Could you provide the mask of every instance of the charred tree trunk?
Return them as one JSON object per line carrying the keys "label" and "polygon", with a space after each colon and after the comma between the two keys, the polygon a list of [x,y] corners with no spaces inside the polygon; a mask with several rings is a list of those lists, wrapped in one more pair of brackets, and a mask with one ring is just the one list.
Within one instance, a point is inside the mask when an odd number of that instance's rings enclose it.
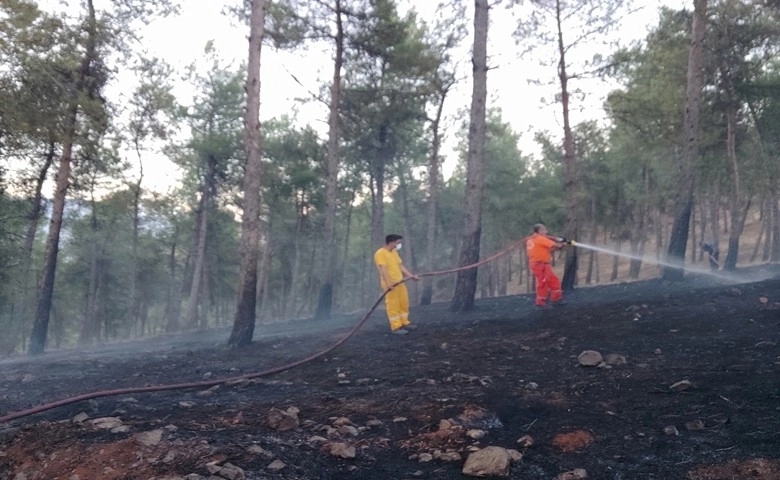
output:
{"label": "charred tree trunk", "polygon": [[50,314],[52,306],[60,235],[67,193],[70,183],[70,177],[73,149],[76,137],[80,107],[80,96],[90,89],[89,80],[92,63],[97,59],[97,24],[93,0],[87,0],[86,39],[85,51],[80,64],[74,89],[64,127],[64,142],[57,175],[52,212],[44,258],[44,267],[38,294],[37,307],[28,352],[33,355],[43,353],[46,345]]}
{"label": "charred tree trunk", "polygon": [[324,320],[330,317],[333,305],[334,287],[338,262],[336,244],[336,232],[335,228],[338,193],[338,177],[340,158],[339,146],[340,134],[341,76],[344,51],[344,36],[342,19],[341,0],[335,0],[334,12],[336,17],[335,56],[329,110],[329,127],[327,149],[327,164],[328,170],[326,184],[325,227],[324,243],[332,254],[322,255],[324,260],[321,273],[321,284],[315,314],[315,319]]}
{"label": "charred tree trunk", "polygon": [[[694,10],[691,40],[688,59],[686,102],[684,117],[682,150],[678,165],[678,180],[676,192],[674,218],[667,254],[669,262],[683,264],[687,245],[693,201],[694,183],[693,166],[699,153],[699,133],[701,98],[703,82],[702,59],[706,19],[707,0],[694,0]],[[679,280],[683,278],[683,272],[681,268],[666,267],[663,271],[663,280]]]}
{"label": "charred tree trunk", "polygon": [[[468,163],[467,165],[465,218],[459,266],[464,267],[479,261],[482,220],[482,202],[484,183],[486,128],[487,69],[487,46],[489,19],[489,6],[487,0],[475,0],[474,41],[472,54],[473,78],[473,86],[470,117]],[[458,271],[454,295],[449,309],[454,312],[468,311],[473,308],[477,284],[478,272],[476,268]]]}
{"label": "charred tree trunk", "polygon": [[[736,152],[736,139],[737,117],[736,107],[733,101],[730,101],[727,110],[727,155],[729,159],[732,171],[732,195],[730,199],[730,214],[732,227],[729,236],[727,255],[722,266],[724,270],[732,271],[736,269],[739,251],[739,240],[743,231],[750,204],[750,199],[743,199],[743,194],[741,190],[741,185],[739,164]],[[733,98],[730,82],[727,86],[728,97]]]}
{"label": "charred tree trunk", "polygon": [[[579,232],[579,211],[577,175],[577,157],[574,142],[574,136],[570,125],[569,104],[570,96],[568,86],[569,79],[566,68],[566,48],[563,38],[563,15],[561,0],[556,0],[556,18],[558,41],[558,50],[559,56],[558,73],[561,90],[561,99],[564,134],[564,191],[567,216],[564,231],[565,237],[573,239],[578,238]],[[562,282],[562,290],[572,290],[577,283],[578,259],[578,249],[569,247],[566,251],[566,257]]]}
{"label": "charred tree trunk", "polygon": [[260,84],[261,50],[264,28],[266,0],[252,0],[251,7],[248,62],[246,87],[247,101],[244,124],[245,130],[244,142],[246,161],[244,180],[244,191],[242,223],[242,232],[240,244],[240,270],[238,282],[238,295],[235,316],[231,334],[228,343],[229,347],[234,348],[249,345],[252,341],[256,317],[256,294],[260,231],[261,184],[262,162],[260,154],[261,143],[259,114],[260,110]]}
{"label": "charred tree trunk", "polygon": [[38,227],[44,210],[42,190],[55,156],[55,143],[51,141],[44,159],[44,163],[41,167],[37,176],[33,193],[30,199],[30,209],[27,216],[28,222],[24,242],[24,249],[22,253],[22,275],[17,286],[12,305],[12,317],[14,321],[14,327],[8,339],[2,342],[4,349],[13,351],[22,336],[22,332],[30,311],[35,284],[32,268],[32,252]]}

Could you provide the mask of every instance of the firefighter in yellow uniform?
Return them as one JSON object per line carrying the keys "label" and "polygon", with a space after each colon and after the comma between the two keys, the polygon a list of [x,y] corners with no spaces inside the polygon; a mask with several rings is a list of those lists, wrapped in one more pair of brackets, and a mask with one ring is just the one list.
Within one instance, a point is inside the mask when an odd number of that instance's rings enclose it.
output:
{"label": "firefighter in yellow uniform", "polygon": [[[381,288],[386,290],[405,278],[416,280],[420,279],[405,268],[398,253],[402,246],[402,236],[395,234],[390,234],[385,237],[385,245],[377,250],[374,255],[374,261],[378,269]],[[409,321],[409,299],[406,285],[401,283],[388,292],[385,298],[386,310],[392,334],[408,334],[408,329],[415,328]]]}

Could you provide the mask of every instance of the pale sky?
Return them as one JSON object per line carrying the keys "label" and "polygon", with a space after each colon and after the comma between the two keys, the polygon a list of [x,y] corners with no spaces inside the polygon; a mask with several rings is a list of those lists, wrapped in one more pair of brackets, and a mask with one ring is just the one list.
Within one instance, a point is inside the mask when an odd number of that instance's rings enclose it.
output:
{"label": "pale sky", "polygon": [[[534,133],[541,130],[550,131],[554,138],[562,137],[560,105],[553,101],[557,85],[534,85],[528,82],[554,80],[555,67],[541,67],[539,58],[519,58],[520,49],[512,38],[515,20],[505,7],[499,5],[491,10],[488,53],[491,69],[488,74],[488,108],[501,108],[504,117],[521,136],[520,147],[525,153],[534,153],[536,146],[533,141]],[[142,47],[163,58],[182,73],[187,65],[202,61],[205,44],[212,39],[221,57],[238,65],[246,59],[248,53],[247,28],[221,13],[226,2],[211,0],[186,0],[179,16],[154,21],[145,28]],[[302,124],[309,124],[326,136],[327,107],[317,102],[301,103],[298,99],[311,97],[331,76],[331,52],[279,52],[264,46],[262,57],[261,116],[263,120],[290,113]],[[456,125],[469,110],[471,90],[469,53],[472,37],[468,36],[460,53],[461,76],[466,79],[458,84],[447,101],[445,112],[450,129],[445,144],[445,175],[453,170],[456,160],[454,152]],[[688,6],[688,0],[634,0],[635,12],[623,20],[617,33],[623,44],[645,38],[649,27],[657,23],[659,7],[663,4],[677,7]],[[604,120],[603,100],[610,87],[593,81],[571,82],[571,87],[588,93],[583,97],[572,98],[572,124],[591,119]],[[158,154],[154,160],[145,160],[146,186],[164,192],[179,176],[173,164]],[[413,3],[423,20],[432,20],[436,14],[436,0],[399,0],[403,8]],[[184,79],[175,78],[176,94],[180,102],[188,105],[194,92]],[[131,86],[115,85],[113,90],[120,98],[133,90]],[[614,48],[595,45],[593,51],[609,55]],[[471,27],[473,12],[471,5],[467,11]],[[42,0],[41,5],[53,0]],[[293,77],[297,78],[303,85],[299,85]]]}

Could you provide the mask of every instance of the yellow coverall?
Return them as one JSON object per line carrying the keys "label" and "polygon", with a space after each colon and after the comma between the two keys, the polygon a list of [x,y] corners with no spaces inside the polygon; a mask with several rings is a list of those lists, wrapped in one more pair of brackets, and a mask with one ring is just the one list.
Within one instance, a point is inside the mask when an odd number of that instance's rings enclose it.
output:
{"label": "yellow coverall", "polygon": [[[409,318],[409,300],[407,288],[405,284],[400,284],[393,288],[385,297],[386,310],[391,330],[395,331],[410,324]],[[388,286],[380,274],[380,284],[383,290],[385,290],[395,283],[403,279],[403,273],[401,269],[402,261],[396,250],[388,250],[383,247],[377,250],[374,255],[374,260],[377,267],[384,266],[392,283]]]}

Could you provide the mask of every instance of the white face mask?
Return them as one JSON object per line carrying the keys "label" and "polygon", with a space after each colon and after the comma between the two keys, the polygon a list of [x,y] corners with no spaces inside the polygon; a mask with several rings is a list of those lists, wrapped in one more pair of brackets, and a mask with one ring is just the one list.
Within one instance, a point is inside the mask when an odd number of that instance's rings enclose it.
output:
{"label": "white face mask", "polygon": [[396,250],[401,250],[402,248],[402,244],[399,243],[396,248]]}

